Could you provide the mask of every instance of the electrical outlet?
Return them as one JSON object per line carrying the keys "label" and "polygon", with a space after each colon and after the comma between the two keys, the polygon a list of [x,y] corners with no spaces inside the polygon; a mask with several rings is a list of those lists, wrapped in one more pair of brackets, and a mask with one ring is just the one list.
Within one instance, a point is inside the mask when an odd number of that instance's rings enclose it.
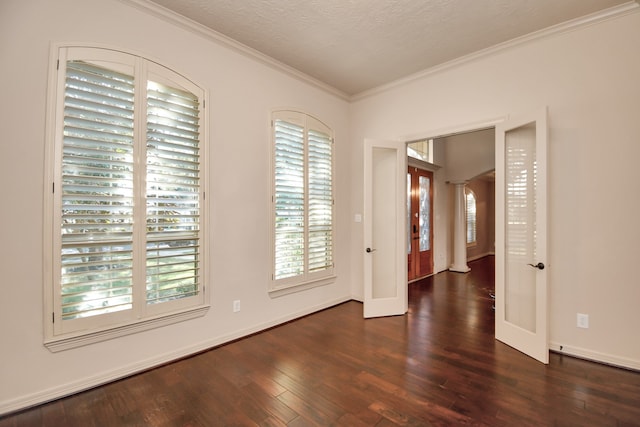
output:
{"label": "electrical outlet", "polygon": [[239,312],[240,310],[240,300],[234,300],[233,303],[233,312]]}
{"label": "electrical outlet", "polygon": [[586,329],[589,328],[589,318],[588,314],[577,313],[577,327]]}

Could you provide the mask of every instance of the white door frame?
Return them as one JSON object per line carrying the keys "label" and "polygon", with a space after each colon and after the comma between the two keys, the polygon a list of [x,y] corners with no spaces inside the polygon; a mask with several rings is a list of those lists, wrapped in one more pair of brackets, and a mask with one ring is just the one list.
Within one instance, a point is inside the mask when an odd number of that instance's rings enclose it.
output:
{"label": "white door frame", "polygon": [[[523,347],[519,344],[524,340],[521,335],[519,341],[514,341],[512,333],[504,340],[507,344],[515,347],[543,363],[548,363],[548,307],[546,303],[546,271],[541,275],[544,285],[539,292],[538,298],[543,298],[545,302],[542,307],[538,305],[540,310],[536,317],[545,321],[539,325],[543,333],[534,339],[538,340],[533,346],[536,350],[526,345]],[[492,119],[443,128],[417,134],[410,135],[400,139],[408,141],[431,138],[436,138],[491,128],[495,128],[511,119],[508,115]],[[497,213],[504,210],[504,198],[500,199],[496,193],[496,234],[499,228],[504,230],[504,217],[500,218]],[[499,266],[504,264],[504,248],[497,248],[500,244],[496,235],[496,288],[500,279],[498,275]],[[543,112],[539,111],[532,116],[539,118],[544,117],[544,130],[546,138],[546,107]],[[496,307],[504,303],[504,295],[500,295],[496,291]],[[504,164],[495,164],[497,176],[500,168],[504,173]],[[501,332],[502,326],[496,326],[496,339]],[[500,310],[496,311],[496,324],[501,315]],[[525,115],[522,120],[530,120],[531,115]],[[546,216],[546,203],[543,203],[543,208]],[[532,344],[535,340],[531,339],[528,344]],[[496,142],[496,153],[498,153],[498,147]],[[546,246],[544,256],[546,261]],[[543,155],[547,155],[546,150]]]}
{"label": "white door frame", "polygon": [[[505,122],[510,116],[502,116],[500,117],[448,127],[441,128],[416,134],[407,135],[397,138],[397,140],[406,141],[410,141],[422,139],[435,138],[481,130],[483,129],[494,128],[499,124]],[[504,257],[504,251],[500,251],[496,247],[496,266],[505,260],[498,260],[499,257]],[[498,206],[499,201],[496,199],[496,212],[504,209],[504,200],[501,201],[502,205]],[[496,230],[500,227],[504,227],[504,222],[498,224],[499,218],[496,218]],[[404,256],[405,247],[401,246],[397,250]],[[367,276],[367,263],[367,259],[365,256],[365,276]],[[497,296],[496,306],[504,301],[500,301],[498,295]],[[505,166],[496,164],[496,170]],[[367,242],[365,236],[365,248],[368,247]],[[365,180],[369,179],[365,172]],[[548,335],[545,335],[545,340],[548,340]],[[547,349],[546,354],[548,354],[548,341],[547,342]],[[365,181],[365,193],[367,186]],[[544,363],[544,357],[540,358]],[[546,312],[549,307],[545,307]],[[544,315],[548,318],[548,313]],[[368,196],[365,194],[365,200]],[[368,167],[365,164],[365,169]],[[406,205],[406,200],[403,204]]]}

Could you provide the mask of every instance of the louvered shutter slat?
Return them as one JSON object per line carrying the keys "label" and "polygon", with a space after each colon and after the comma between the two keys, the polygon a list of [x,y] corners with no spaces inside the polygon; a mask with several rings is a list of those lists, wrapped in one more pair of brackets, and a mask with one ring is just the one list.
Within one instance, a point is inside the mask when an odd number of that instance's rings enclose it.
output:
{"label": "louvered shutter slat", "polygon": [[147,91],[147,187],[146,192],[147,232],[146,299],[148,304],[155,304],[197,295],[199,291],[199,276],[200,248],[198,236],[200,225],[199,172],[200,168],[199,149],[199,101],[196,96],[177,88],[149,81]]}
{"label": "louvered shutter slat", "polygon": [[132,308],[132,245],[133,210],[132,177],[130,172],[133,168],[133,100],[134,86],[133,77],[78,61],[68,61],[65,89],[63,151],[62,165],[61,290],[62,318],[66,320],[97,315]]}
{"label": "louvered shutter slat", "polygon": [[332,267],[333,263],[332,241],[333,205],[332,182],[332,142],[329,134],[311,129],[309,133],[309,184],[309,206],[308,210],[309,234],[309,268],[310,272],[320,271]]}
{"label": "louvered shutter slat", "polygon": [[274,123],[275,139],[275,237],[275,280],[304,274],[304,231],[305,227],[304,220],[304,128],[298,125],[277,119]]}

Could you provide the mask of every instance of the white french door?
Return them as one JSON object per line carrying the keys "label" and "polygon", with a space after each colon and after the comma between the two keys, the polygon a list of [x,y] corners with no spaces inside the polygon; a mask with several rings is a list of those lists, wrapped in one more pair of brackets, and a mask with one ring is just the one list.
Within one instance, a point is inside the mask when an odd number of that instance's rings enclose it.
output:
{"label": "white french door", "polygon": [[495,335],[497,339],[546,364],[548,359],[547,265],[547,143],[547,110],[543,109],[537,113],[508,120],[496,126],[496,284],[496,302]]}
{"label": "white french door", "polygon": [[408,305],[405,239],[406,228],[406,145],[401,141],[364,140],[364,217],[363,221],[364,231],[364,317],[374,317],[406,314]]}

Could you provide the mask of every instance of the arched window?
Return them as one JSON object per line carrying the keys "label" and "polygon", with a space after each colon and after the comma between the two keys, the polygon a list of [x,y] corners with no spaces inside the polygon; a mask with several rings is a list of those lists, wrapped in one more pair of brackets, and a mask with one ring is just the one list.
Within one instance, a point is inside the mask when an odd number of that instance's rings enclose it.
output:
{"label": "arched window", "polygon": [[269,290],[273,292],[301,285],[309,285],[330,279],[334,273],[333,242],[334,201],[333,190],[333,131],[323,123],[307,114],[295,111],[274,111],[272,119],[273,145],[272,154],[273,190],[272,203],[273,225],[272,243],[273,247],[273,272]]}
{"label": "arched window", "polygon": [[468,189],[466,191],[466,239],[467,245],[472,245],[476,243],[477,233],[477,219],[476,202],[476,198],[475,194],[472,190]]}
{"label": "arched window", "polygon": [[60,47],[54,66],[57,84],[51,93],[53,140],[47,160],[51,191],[46,200],[47,209],[52,215],[47,224],[52,270],[47,280],[46,317],[52,319],[46,335],[48,345],[54,350],[60,345],[80,346],[79,336],[91,342],[162,324],[175,322],[207,309],[203,277],[205,254],[204,180],[205,162],[204,90],[176,72],[142,57],[117,50],[87,47]]}

